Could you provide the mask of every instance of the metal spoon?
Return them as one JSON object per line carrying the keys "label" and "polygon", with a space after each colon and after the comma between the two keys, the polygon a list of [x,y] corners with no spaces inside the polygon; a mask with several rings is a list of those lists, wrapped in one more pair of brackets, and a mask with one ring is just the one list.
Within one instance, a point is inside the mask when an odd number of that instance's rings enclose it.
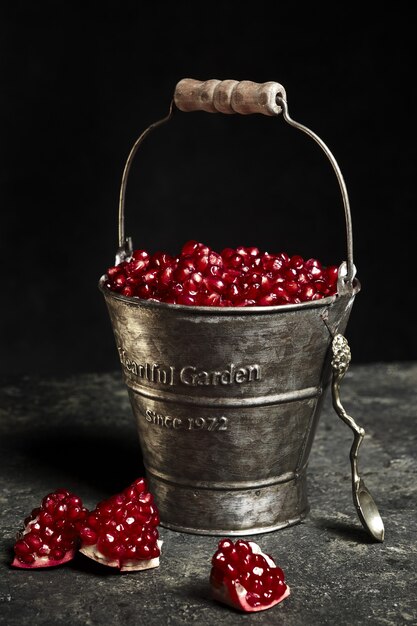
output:
{"label": "metal spoon", "polygon": [[340,334],[336,334],[333,339],[332,346],[333,358],[331,364],[333,372],[332,385],[332,394],[333,406],[338,416],[354,431],[354,440],[350,452],[350,456],[352,479],[352,487],[353,501],[357,511],[360,520],[364,528],[376,541],[383,542],[384,538],[384,525],[375,502],[372,496],[358,472],[358,450],[364,438],[365,430],[357,424],[353,418],[347,414],[341,402],[340,395],[340,384],[349,366],[351,358],[351,352],[346,338]]}

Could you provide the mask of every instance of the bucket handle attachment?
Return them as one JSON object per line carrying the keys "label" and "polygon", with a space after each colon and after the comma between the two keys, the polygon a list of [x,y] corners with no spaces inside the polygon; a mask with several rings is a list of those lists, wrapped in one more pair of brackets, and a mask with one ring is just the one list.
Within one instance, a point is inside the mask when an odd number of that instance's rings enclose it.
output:
{"label": "bucket handle attachment", "polygon": [[213,113],[220,112],[227,114],[239,113],[244,115],[258,113],[270,116],[277,116],[282,113],[285,121],[293,127],[305,133],[317,143],[329,160],[337,177],[343,201],[346,230],[347,262],[342,264],[342,274],[338,283],[338,294],[352,291],[352,285],[356,272],[353,260],[353,242],[352,223],[349,199],[345,182],[339,166],[331,151],[318,135],[305,126],[293,120],[289,115],[285,89],[281,84],[274,82],[256,83],[252,81],[220,80],[213,79],[204,81],[187,78],[179,81],[176,86],[173,100],[171,101],[168,114],[145,129],[133,145],[127,159],[122,176],[119,200],[119,247],[116,257],[116,263],[120,263],[132,253],[132,241],[130,237],[126,238],[124,225],[126,185],[131,165],[137,150],[146,137],[154,130],[170,120],[176,108],[184,112],[197,111],[204,111]]}

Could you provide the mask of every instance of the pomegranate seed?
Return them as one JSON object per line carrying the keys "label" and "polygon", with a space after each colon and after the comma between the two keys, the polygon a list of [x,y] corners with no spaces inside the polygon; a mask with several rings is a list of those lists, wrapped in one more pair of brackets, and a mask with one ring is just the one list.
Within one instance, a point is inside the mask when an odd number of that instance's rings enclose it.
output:
{"label": "pomegranate seed", "polygon": [[21,534],[21,538],[14,545],[15,558],[12,564],[17,567],[32,568],[54,566],[72,559],[78,546],[78,526],[85,521],[88,515],[87,509],[83,507],[81,499],[65,489],[59,489],[49,494],[42,499],[41,506],[33,509],[31,515],[25,518],[25,527]]}
{"label": "pomegranate seed", "polygon": [[260,283],[254,283],[250,285],[249,285],[247,289],[245,289],[245,293],[248,298],[251,299],[257,299],[261,294],[262,289]]}
{"label": "pomegranate seed", "polygon": [[107,276],[111,279],[115,278],[118,274],[119,274],[120,270],[118,266],[113,266],[107,269]]}
{"label": "pomegranate seed", "polygon": [[154,286],[157,284],[158,280],[159,272],[155,269],[151,269],[153,270],[146,271],[143,275],[143,279],[144,283],[150,286]]}
{"label": "pomegranate seed", "polygon": [[285,279],[292,280],[297,280],[297,276],[298,276],[297,270],[291,267],[287,267],[282,271],[282,275]]}
{"label": "pomegranate seed", "polygon": [[281,568],[277,567],[271,557],[262,553],[258,545],[253,542],[237,540],[235,545],[229,540],[221,540],[218,545],[218,549],[212,559],[212,567],[210,575],[210,582],[214,598],[243,611],[252,612],[270,608],[287,597],[290,591],[285,582],[284,574]]}
{"label": "pomegranate seed", "polygon": [[299,289],[299,287],[296,281],[294,280],[287,280],[289,281],[285,281],[284,286],[285,291],[290,295],[294,295],[298,293]]}
{"label": "pomegranate seed", "polygon": [[160,563],[151,560],[158,558],[160,554],[157,525],[159,524],[159,516],[151,493],[147,491],[147,483],[142,477],[118,494],[99,503],[94,511],[90,513],[79,531],[82,542],[81,552],[87,556],[110,566],[117,567],[122,570],[129,569],[143,569],[147,567],[154,567]]}
{"label": "pomegranate seed", "polygon": [[231,267],[237,268],[242,266],[243,264],[243,257],[239,254],[235,253],[228,259],[227,264],[230,268]]}
{"label": "pomegranate seed", "polygon": [[199,255],[195,257],[195,269],[199,272],[200,272],[204,273],[207,269],[209,266],[209,258],[208,254],[199,254]]}
{"label": "pomegranate seed", "polygon": [[207,270],[206,271],[206,275],[212,276],[216,276],[221,277],[223,273],[223,272],[222,268],[218,265],[209,265]]}
{"label": "pomegranate seed", "polygon": [[120,272],[114,279],[114,283],[115,287],[120,289],[124,287],[126,282],[126,277],[124,274],[120,274]]}
{"label": "pomegranate seed", "polygon": [[293,255],[295,256],[292,256],[289,263],[290,267],[296,269],[300,269],[302,268],[304,264],[304,260],[301,256],[297,255]]}
{"label": "pomegranate seed", "polygon": [[172,260],[171,256],[163,252],[156,252],[151,258],[151,263],[152,267],[156,267],[157,268],[162,269],[166,267],[171,264]]}
{"label": "pomegranate seed", "polygon": [[220,279],[216,278],[206,277],[204,280],[204,284],[208,291],[210,292],[223,293],[225,290],[225,283]]}
{"label": "pomegranate seed", "polygon": [[198,249],[199,244],[198,242],[194,240],[190,240],[184,244],[181,250],[181,256],[192,256],[194,252]]}
{"label": "pomegranate seed", "polygon": [[307,283],[301,286],[299,294],[301,300],[304,301],[311,300],[314,295],[316,292],[314,286],[310,283],[311,284]]}
{"label": "pomegranate seed", "polygon": [[278,298],[275,293],[269,293],[271,294],[264,295],[258,298],[256,303],[260,306],[268,306],[280,304],[277,302]]}
{"label": "pomegranate seed", "polygon": [[189,295],[194,296],[198,293],[199,287],[199,285],[190,278],[190,279],[185,280],[183,284],[184,292],[184,293]]}
{"label": "pomegranate seed", "polygon": [[338,276],[338,267],[336,266],[331,266],[325,269],[325,278],[329,287],[330,288],[335,286],[337,282]]}
{"label": "pomegranate seed", "polygon": [[240,276],[240,272],[237,270],[229,268],[225,271],[222,272],[221,277],[221,278],[225,284],[229,284],[236,283],[238,280]]}
{"label": "pomegranate seed", "polygon": [[133,261],[142,260],[149,260],[149,255],[147,251],[143,250],[135,250],[132,255],[132,259]]}
{"label": "pomegranate seed", "polygon": [[317,279],[321,277],[323,272],[321,264],[318,260],[314,259],[309,259],[305,264],[305,269],[313,279]]}
{"label": "pomegranate seed", "polygon": [[312,258],[305,261],[298,255],[290,256],[284,252],[278,254],[262,253],[255,247],[224,248],[220,254],[199,242],[191,240],[183,245],[179,256],[174,257],[164,252],[157,252],[150,256],[146,250],[135,250],[130,260],[111,267],[107,270],[106,287],[129,298],[135,297],[177,304],[207,306],[266,306],[289,303],[297,304],[303,301],[320,299],[336,293],[338,270],[337,265],[324,268],[318,260]]}
{"label": "pomegranate seed", "polygon": [[220,306],[221,298],[220,294],[214,292],[202,296],[201,299],[201,305],[204,306]]}

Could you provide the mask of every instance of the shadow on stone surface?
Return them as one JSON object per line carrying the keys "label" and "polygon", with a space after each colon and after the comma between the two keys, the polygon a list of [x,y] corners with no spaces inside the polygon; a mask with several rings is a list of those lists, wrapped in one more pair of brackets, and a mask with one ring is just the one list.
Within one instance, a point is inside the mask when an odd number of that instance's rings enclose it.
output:
{"label": "shadow on stone surface", "polygon": [[206,581],[204,581],[201,579],[195,582],[194,584],[189,582],[183,585],[180,592],[183,597],[189,599],[197,600],[198,602],[202,602],[207,605],[212,605],[213,600],[212,599],[210,586],[208,577]]}
{"label": "shadow on stone surface", "polygon": [[91,488],[110,495],[118,492],[138,477],[144,475],[143,461],[137,437],[133,438],[125,435],[127,433],[101,428],[99,433],[94,429],[79,428],[68,425],[58,427],[26,428],[24,435],[18,433],[8,434],[3,442],[7,447],[9,456],[15,455],[26,458],[24,467],[30,467],[33,473],[45,472],[49,476],[55,475],[58,483],[66,479],[87,485]]}
{"label": "shadow on stone surface", "polygon": [[79,552],[77,552],[73,560],[67,564],[68,568],[75,571],[94,575],[105,578],[113,576],[120,576],[130,572],[120,572],[119,568],[108,567],[95,561]]}
{"label": "shadow on stone surface", "polygon": [[351,542],[369,544],[376,543],[363,528],[352,523],[344,522],[330,518],[314,518],[314,524],[320,528],[327,531],[330,535],[335,535],[340,539]]}

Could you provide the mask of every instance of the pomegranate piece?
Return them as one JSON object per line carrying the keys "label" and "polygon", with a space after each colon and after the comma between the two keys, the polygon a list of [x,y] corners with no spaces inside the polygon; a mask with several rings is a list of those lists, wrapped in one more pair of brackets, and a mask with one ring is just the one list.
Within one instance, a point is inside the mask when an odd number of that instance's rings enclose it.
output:
{"label": "pomegranate piece", "polygon": [[210,577],[210,582],[213,598],[244,612],[254,612],[269,609],[288,597],[291,589],[286,585],[282,569],[277,566],[269,555],[263,553],[259,545],[251,541],[238,540],[234,543],[228,539],[221,539],[218,545],[218,549],[213,556]]}
{"label": "pomegranate piece", "polygon": [[299,255],[290,256],[286,253],[270,254],[253,247],[226,248],[220,253],[197,241],[191,240],[183,245],[179,255],[175,258],[161,251],[151,255],[145,250],[134,250],[130,259],[108,269],[106,275],[106,288],[130,298],[151,299],[155,301],[192,306],[264,306],[294,304],[335,295],[337,291],[338,266],[323,267],[319,260],[310,258],[306,261]]}
{"label": "pomegranate piece", "polygon": [[96,507],[87,517],[80,529],[80,536],[82,543],[80,550],[84,555],[98,562],[108,566],[118,568],[122,571],[132,571],[148,569],[159,566],[159,559],[162,542],[158,540],[159,513],[153,499],[153,495],[148,491],[146,480],[139,477],[135,482],[121,492],[99,503]]}
{"label": "pomegranate piece", "polygon": [[44,497],[40,506],[32,510],[31,514],[24,520],[25,528],[18,534],[18,538],[14,546],[15,555],[12,565],[19,568],[36,568],[56,566],[72,560],[79,546],[79,530],[89,511],[84,507],[80,498],[65,489],[58,489]]}

